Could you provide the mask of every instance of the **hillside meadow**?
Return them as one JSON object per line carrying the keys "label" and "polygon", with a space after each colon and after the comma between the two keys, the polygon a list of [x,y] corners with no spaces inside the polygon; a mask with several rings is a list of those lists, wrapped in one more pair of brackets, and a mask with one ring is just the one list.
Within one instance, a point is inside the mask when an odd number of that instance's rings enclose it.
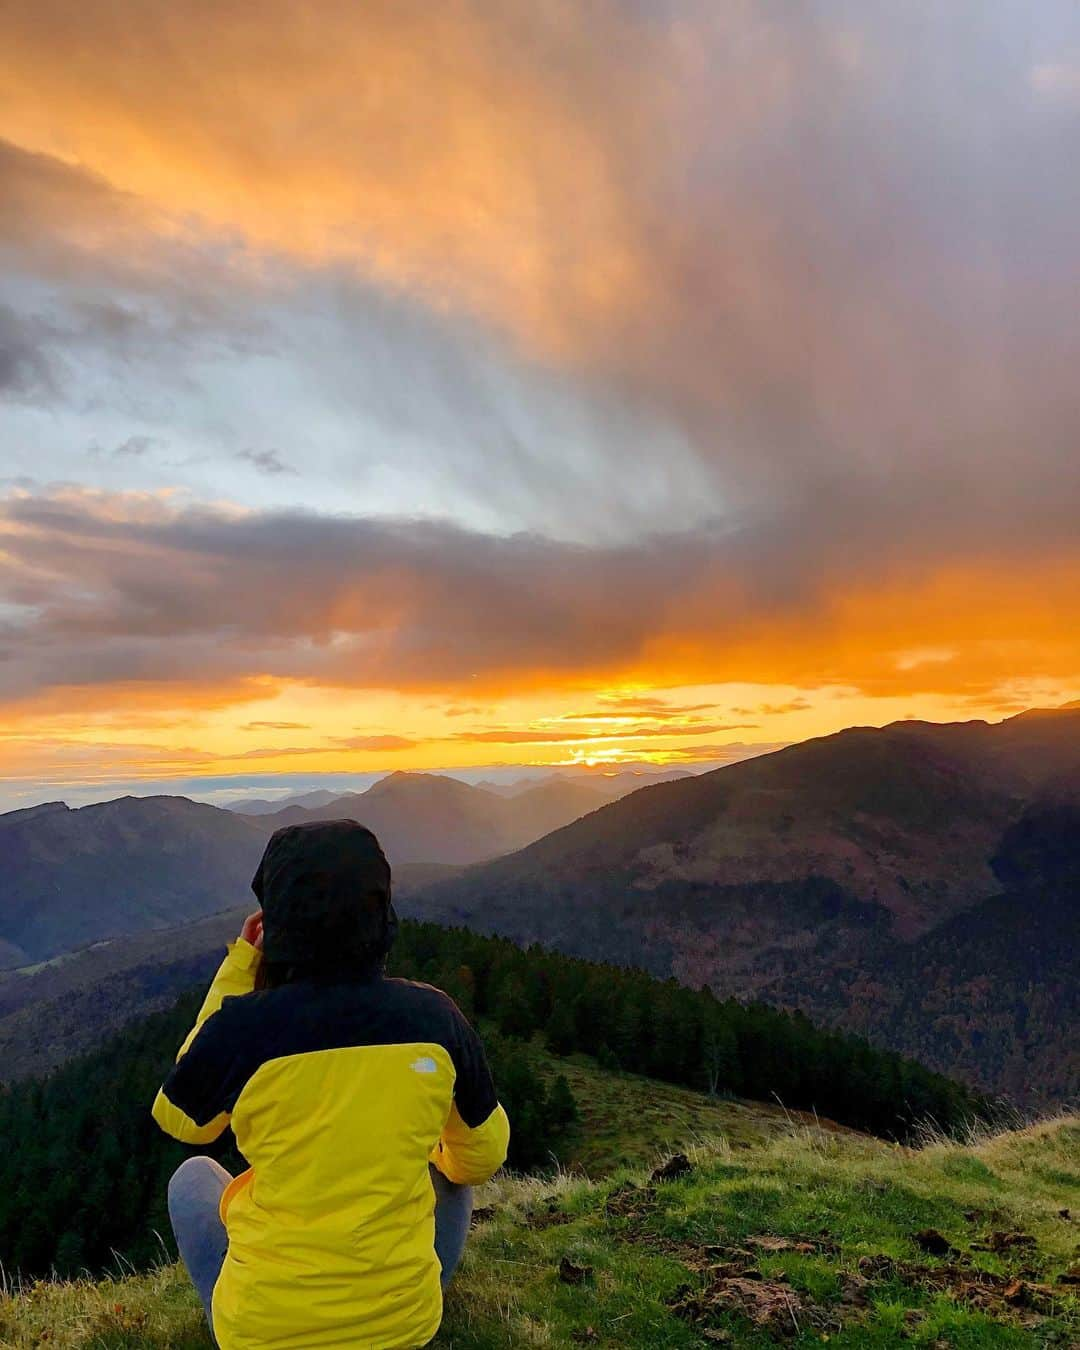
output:
{"label": "hillside meadow", "polygon": [[[564,1172],[544,1178],[499,1177],[480,1193],[473,1240],[448,1297],[443,1327],[432,1346],[438,1350],[474,1350],[591,1345],[630,1350],[669,1350],[727,1344],[753,1350],[770,1346],[894,1347],[907,1344],[932,1350],[1018,1350],[1079,1345],[1080,1117],[1068,1116],[962,1144],[938,1140],[914,1149],[792,1121],[787,1129],[762,1143],[738,1149],[724,1134],[698,1142],[657,1169],[630,1166],[595,1182]],[[211,1342],[184,1272],[172,1264],[143,1275],[96,1282],[38,1282],[0,1295],[0,1343],[12,1350],[209,1350]]]}

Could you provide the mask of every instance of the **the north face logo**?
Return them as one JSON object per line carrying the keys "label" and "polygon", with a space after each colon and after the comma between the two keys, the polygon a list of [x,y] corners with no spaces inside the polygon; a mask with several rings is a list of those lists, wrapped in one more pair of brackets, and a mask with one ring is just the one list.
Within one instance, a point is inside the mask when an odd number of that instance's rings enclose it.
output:
{"label": "the north face logo", "polygon": [[436,1074],[439,1068],[433,1058],[427,1057],[421,1057],[411,1063],[410,1067],[415,1073],[430,1074]]}

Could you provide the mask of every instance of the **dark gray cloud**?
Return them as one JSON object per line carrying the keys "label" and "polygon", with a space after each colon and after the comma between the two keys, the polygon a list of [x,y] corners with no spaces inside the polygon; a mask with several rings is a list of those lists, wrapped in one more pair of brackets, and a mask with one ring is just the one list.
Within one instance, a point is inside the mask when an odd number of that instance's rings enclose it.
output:
{"label": "dark gray cloud", "polygon": [[281,474],[296,474],[297,470],[291,465],[282,460],[280,453],[273,449],[256,450],[252,449],[246,449],[237,453],[236,458],[251,464],[259,473],[273,476]]}
{"label": "dark gray cloud", "polygon": [[[595,681],[637,669],[659,683],[747,679],[919,690],[992,687],[1020,652],[1058,675],[1076,659],[1072,626],[1060,627],[1060,605],[1074,603],[1073,573],[1054,572],[1061,546],[1071,540],[1072,518],[1044,513],[1042,560],[1033,557],[1030,522],[1010,532],[1004,517],[993,520],[994,543],[985,556],[990,572],[962,580],[966,609],[955,616],[934,590],[936,572],[949,565],[958,541],[927,529],[927,556],[917,565],[886,550],[872,502],[861,503],[844,532],[816,532],[805,522],[781,519],[739,534],[716,529],[644,538],[631,547],[588,548],[527,535],[489,536],[444,523],[174,506],[157,498],[66,492],[9,497],[0,513],[0,542],[6,557],[8,613],[0,632],[0,689],[12,699],[52,686],[132,682],[214,685],[264,676],[349,686],[506,692],[535,683]],[[1041,564],[1049,587],[1041,610],[1009,591],[1013,568]],[[928,625],[935,625],[947,650],[920,653]],[[980,654],[980,670],[952,664],[954,650]],[[903,568],[902,606],[877,603],[898,581]],[[959,542],[966,563],[978,543],[973,536]],[[700,716],[697,729],[709,735],[722,727]],[[655,710],[642,711],[640,720],[656,730]]]}
{"label": "dark gray cloud", "polygon": [[150,451],[157,443],[152,437],[144,436],[131,436],[115,448],[112,453],[117,457],[141,457]]}
{"label": "dark gray cloud", "polygon": [[141,232],[139,203],[101,177],[47,154],[31,152],[0,137],[0,247],[37,263],[47,259],[50,269],[63,272],[65,255],[78,255],[86,248],[102,248],[108,235],[115,235],[127,224]]}
{"label": "dark gray cloud", "polygon": [[57,393],[57,377],[53,366],[44,348],[41,324],[25,321],[8,306],[0,305],[0,399],[43,400]]}
{"label": "dark gray cloud", "polygon": [[148,435],[131,435],[108,450],[97,444],[90,446],[89,454],[93,457],[107,456],[116,460],[124,460],[141,459],[155,449],[164,446],[165,442]]}

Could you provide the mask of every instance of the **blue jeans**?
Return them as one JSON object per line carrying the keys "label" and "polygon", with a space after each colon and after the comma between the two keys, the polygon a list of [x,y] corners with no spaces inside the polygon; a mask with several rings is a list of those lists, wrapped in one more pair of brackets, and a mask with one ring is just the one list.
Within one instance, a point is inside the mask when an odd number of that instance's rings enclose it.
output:
{"label": "blue jeans", "polygon": [[[228,1242],[226,1230],[219,1216],[219,1204],[222,1193],[233,1177],[217,1163],[207,1156],[193,1156],[184,1161],[170,1179],[168,1190],[168,1212],[181,1258],[192,1280],[211,1325],[211,1297],[227,1252]],[[450,1182],[434,1167],[428,1164],[436,1199],[434,1248],[442,1269],[441,1282],[444,1292],[461,1259],[468,1234],[473,1206],[473,1192],[471,1187]]]}

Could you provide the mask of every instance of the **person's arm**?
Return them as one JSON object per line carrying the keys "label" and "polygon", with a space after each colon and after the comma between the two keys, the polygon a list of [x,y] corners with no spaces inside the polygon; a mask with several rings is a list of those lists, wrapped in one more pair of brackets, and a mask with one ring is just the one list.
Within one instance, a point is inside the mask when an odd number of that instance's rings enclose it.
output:
{"label": "person's arm", "polygon": [[479,1185],[489,1180],[505,1162],[509,1142],[510,1126],[504,1108],[497,1102],[487,1118],[472,1128],[461,1117],[456,1100],[430,1159],[448,1180],[461,1184]]}
{"label": "person's arm", "polygon": [[478,1185],[490,1179],[506,1160],[510,1129],[506,1113],[498,1101],[483,1047],[475,1031],[459,1012],[459,1037],[453,1056],[457,1073],[453,1101],[449,1115],[430,1160],[450,1181],[461,1184]]}
{"label": "person's arm", "polygon": [[165,1132],[185,1143],[204,1144],[217,1139],[228,1124],[229,1116],[225,1110],[214,1113],[208,1120],[202,1120],[208,1102],[212,1102],[220,1074],[216,1065],[218,1035],[204,1035],[204,1028],[219,1011],[225,998],[252,992],[261,956],[261,915],[252,915],[245,921],[241,936],[228,946],[226,955],[213,980],[192,1028],[178,1051],[173,1069],[155,1098],[152,1109],[153,1118]]}

